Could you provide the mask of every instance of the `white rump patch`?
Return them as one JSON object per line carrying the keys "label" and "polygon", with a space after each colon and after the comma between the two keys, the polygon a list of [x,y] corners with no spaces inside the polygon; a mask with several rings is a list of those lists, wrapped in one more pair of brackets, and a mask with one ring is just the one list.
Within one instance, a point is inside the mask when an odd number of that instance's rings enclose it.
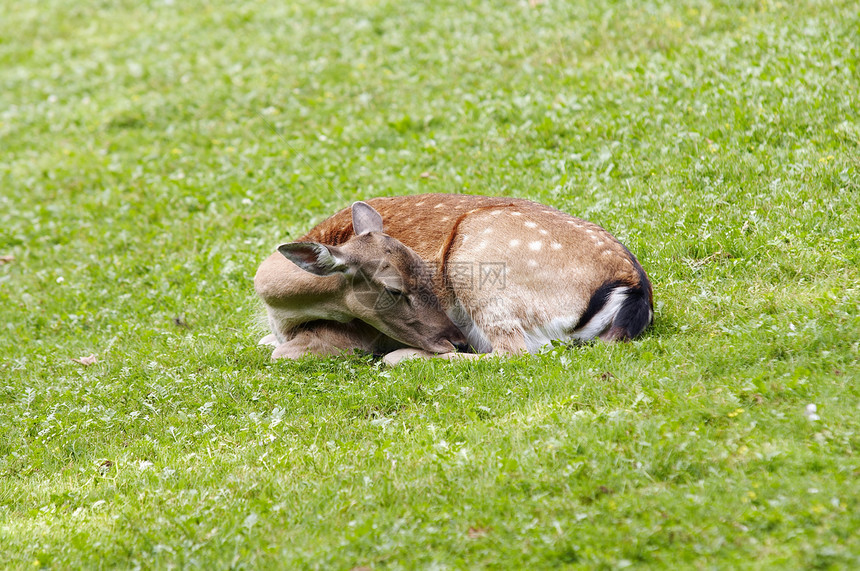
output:
{"label": "white rump patch", "polygon": [[567,339],[588,340],[595,338],[607,328],[615,317],[626,299],[629,288],[621,286],[613,290],[603,308],[582,328],[571,333],[572,328],[576,326],[581,316],[571,317],[558,317],[543,325],[524,332],[527,349],[531,353],[536,353],[554,340],[563,340]]}
{"label": "white rump patch", "polygon": [[524,337],[527,348],[530,353],[538,353],[545,346],[549,344],[554,340],[562,340],[568,338],[570,329],[577,323],[578,317],[574,318],[570,317],[560,317],[552,320],[548,323],[528,331],[524,331]]}
{"label": "white rump patch", "polygon": [[623,286],[619,286],[612,291],[603,307],[580,329],[571,334],[572,338],[583,340],[590,340],[602,333],[611,323],[617,314],[626,299],[630,288]]}

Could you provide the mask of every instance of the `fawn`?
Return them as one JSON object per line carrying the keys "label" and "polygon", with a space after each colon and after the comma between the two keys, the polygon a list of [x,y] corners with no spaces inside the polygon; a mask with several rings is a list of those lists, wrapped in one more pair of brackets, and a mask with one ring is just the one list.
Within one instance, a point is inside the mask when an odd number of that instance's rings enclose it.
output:
{"label": "fawn", "polygon": [[320,223],[296,242],[284,244],[260,265],[255,278],[255,289],[266,305],[271,333],[260,341],[275,347],[272,357],[296,358],[307,353],[329,355],[355,349],[387,354],[386,363],[416,356],[464,357],[470,353],[535,352],[552,340],[628,340],[640,334],[653,320],[652,287],[643,268],[629,250],[603,228],[544,205],[522,199],[465,195],[428,194],[414,196],[382,197],[356,203]]}

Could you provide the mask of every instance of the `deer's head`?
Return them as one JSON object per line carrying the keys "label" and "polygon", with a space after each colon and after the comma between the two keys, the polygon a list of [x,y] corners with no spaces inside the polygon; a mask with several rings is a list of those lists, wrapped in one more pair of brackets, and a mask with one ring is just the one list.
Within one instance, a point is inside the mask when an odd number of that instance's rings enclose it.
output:
{"label": "deer's head", "polygon": [[466,338],[447,315],[434,290],[434,268],[425,263],[414,251],[399,241],[384,233],[382,219],[378,212],[364,202],[355,202],[351,210],[355,235],[342,245],[334,246],[313,242],[294,242],[280,245],[277,250],[299,267],[315,275],[340,278],[339,300],[346,312],[374,327],[382,333],[406,345],[437,353],[447,353],[466,346]]}

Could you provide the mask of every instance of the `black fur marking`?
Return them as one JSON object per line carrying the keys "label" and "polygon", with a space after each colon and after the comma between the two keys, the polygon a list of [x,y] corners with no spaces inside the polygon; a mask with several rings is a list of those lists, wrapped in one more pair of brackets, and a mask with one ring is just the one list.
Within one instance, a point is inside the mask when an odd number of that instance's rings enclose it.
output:
{"label": "black fur marking", "polygon": [[628,282],[616,280],[604,283],[594,293],[590,299],[586,309],[571,332],[576,331],[586,326],[605,305],[612,292],[617,288],[622,287],[627,288],[626,296],[609,326],[609,335],[611,339],[625,340],[634,338],[653,322],[653,297],[651,284],[644,270],[635,257],[625,246],[625,250],[638,276],[638,284],[632,285]]}
{"label": "black fur marking", "polygon": [[652,286],[642,266],[629,250],[624,248],[638,275],[639,283],[630,289],[625,300],[616,315],[612,323],[612,329],[617,332],[619,339],[631,339],[637,336],[653,322],[653,295]]}
{"label": "black fur marking", "polygon": [[585,311],[571,331],[576,331],[586,326],[591,319],[604,307],[613,290],[619,287],[624,287],[628,284],[616,280],[605,283],[598,288],[591,297]]}
{"label": "black fur marking", "polygon": [[617,313],[612,323],[612,329],[618,332],[618,339],[632,339],[639,335],[651,322],[653,318],[648,293],[641,287],[637,286],[629,291],[626,298]]}
{"label": "black fur marking", "polygon": [[633,265],[639,279],[639,283],[635,289],[640,289],[647,293],[648,308],[653,308],[653,297],[652,286],[643,268],[634,255],[622,243],[622,246],[629,259]]}

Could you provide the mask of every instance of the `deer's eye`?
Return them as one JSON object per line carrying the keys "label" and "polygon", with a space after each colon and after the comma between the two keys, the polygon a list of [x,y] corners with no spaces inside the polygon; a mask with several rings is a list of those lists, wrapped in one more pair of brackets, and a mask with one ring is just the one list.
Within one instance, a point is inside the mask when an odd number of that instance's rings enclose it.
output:
{"label": "deer's eye", "polygon": [[385,290],[387,294],[391,296],[398,301],[403,300],[408,306],[412,307],[412,301],[407,293],[399,289],[386,287]]}

